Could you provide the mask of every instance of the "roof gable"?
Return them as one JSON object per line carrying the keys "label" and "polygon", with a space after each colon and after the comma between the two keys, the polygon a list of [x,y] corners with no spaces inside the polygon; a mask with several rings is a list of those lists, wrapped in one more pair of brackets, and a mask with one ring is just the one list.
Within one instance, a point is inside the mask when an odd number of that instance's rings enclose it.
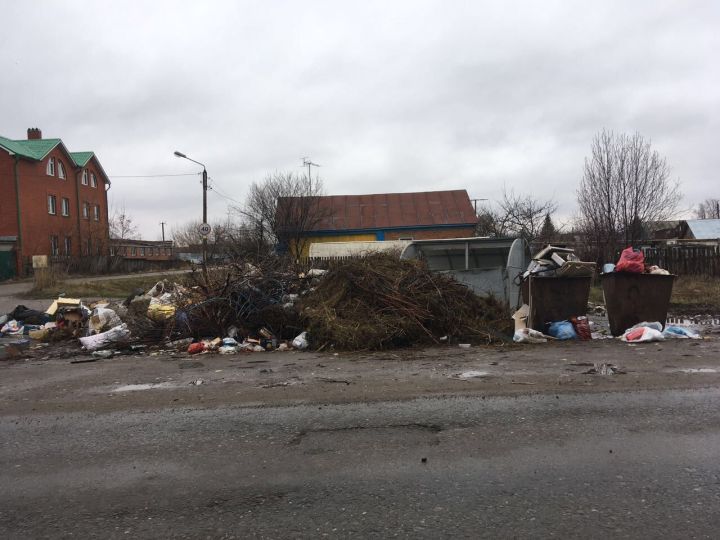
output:
{"label": "roof gable", "polygon": [[23,157],[35,160],[41,160],[61,142],[61,139],[45,139],[23,140],[12,140],[4,137],[0,137],[0,145],[10,151]]}
{"label": "roof gable", "polygon": [[699,219],[695,220],[685,220],[692,234],[694,239],[701,240],[716,239],[720,238],[720,219]]}
{"label": "roof gable", "polygon": [[84,167],[90,160],[95,154],[91,151],[84,151],[82,152],[70,152],[70,155],[75,163],[79,167]]}
{"label": "roof gable", "polygon": [[328,196],[317,197],[320,218],[316,224],[310,228],[315,231],[364,230],[441,226],[476,225],[477,218],[466,190],[423,192]]}

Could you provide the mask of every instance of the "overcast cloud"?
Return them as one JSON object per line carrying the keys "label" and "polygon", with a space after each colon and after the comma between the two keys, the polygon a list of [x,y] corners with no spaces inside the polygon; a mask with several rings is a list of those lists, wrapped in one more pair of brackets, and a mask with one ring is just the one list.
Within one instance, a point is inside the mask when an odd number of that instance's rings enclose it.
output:
{"label": "overcast cloud", "polygon": [[202,215],[199,177],[123,178],[119,176],[194,173],[200,168],[172,154],[177,149],[206,164],[218,191],[208,193],[210,220],[226,218],[229,197],[241,202],[249,184],[276,170],[301,172],[302,155],[323,166],[318,170],[330,195],[463,188],[476,198],[498,199],[503,185],[541,197],[555,196],[565,219],[575,212],[575,192],[593,135],[603,128],[644,134],[667,159],[685,194],[683,208],[690,208],[708,196],[720,197],[718,136],[720,125],[720,3],[715,1],[551,2],[343,2],[339,1],[65,2],[2,0],[3,31],[0,35],[0,136],[24,139],[27,127],[41,127],[44,137],[60,137],[71,150],[94,150],[113,181],[109,195],[111,204],[123,204],[139,224],[144,239],[158,239],[161,220],[175,226]]}

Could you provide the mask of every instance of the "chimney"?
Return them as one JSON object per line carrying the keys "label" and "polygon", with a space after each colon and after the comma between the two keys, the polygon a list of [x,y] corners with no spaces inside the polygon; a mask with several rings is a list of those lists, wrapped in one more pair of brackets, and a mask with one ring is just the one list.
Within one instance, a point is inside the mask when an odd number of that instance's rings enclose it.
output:
{"label": "chimney", "polygon": [[38,128],[28,128],[27,132],[27,136],[28,140],[37,140],[42,139],[42,133],[40,129]]}

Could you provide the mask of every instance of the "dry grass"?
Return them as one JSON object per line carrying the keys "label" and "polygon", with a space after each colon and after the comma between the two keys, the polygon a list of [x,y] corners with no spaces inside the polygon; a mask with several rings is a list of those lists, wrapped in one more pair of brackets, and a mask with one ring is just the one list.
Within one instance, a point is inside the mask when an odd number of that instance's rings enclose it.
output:
{"label": "dry grass", "polygon": [[62,294],[71,298],[124,298],[137,289],[148,290],[159,281],[165,278],[174,281],[180,281],[184,277],[179,275],[154,275],[152,276],[126,277],[118,277],[95,281],[67,282],[58,282],[48,286],[40,288],[35,287],[23,296],[36,299],[55,298]]}
{"label": "dry grass", "polygon": [[689,311],[701,313],[708,313],[715,314],[720,313],[720,278],[709,278],[685,276],[677,279],[674,284],[671,300],[671,310],[675,312],[680,311]]}

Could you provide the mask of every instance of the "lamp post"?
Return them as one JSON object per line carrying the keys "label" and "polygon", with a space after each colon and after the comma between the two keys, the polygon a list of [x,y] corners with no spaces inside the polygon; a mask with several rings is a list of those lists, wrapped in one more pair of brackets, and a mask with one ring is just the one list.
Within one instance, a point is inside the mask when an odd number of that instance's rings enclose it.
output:
{"label": "lamp post", "polygon": [[[203,217],[202,224],[207,225],[207,175],[206,166],[202,163],[191,158],[179,151],[175,151],[174,155],[180,158],[183,158],[202,166],[203,168],[202,174],[203,182]],[[202,244],[203,248],[202,259],[203,272],[207,283],[207,269],[206,265],[207,249],[207,237],[203,233]]]}

